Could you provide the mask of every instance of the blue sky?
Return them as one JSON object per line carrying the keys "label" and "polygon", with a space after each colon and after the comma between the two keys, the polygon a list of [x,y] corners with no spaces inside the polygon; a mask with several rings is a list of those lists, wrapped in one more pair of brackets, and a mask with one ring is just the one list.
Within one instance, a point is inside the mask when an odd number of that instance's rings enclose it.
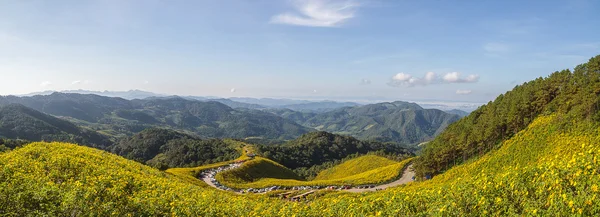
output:
{"label": "blue sky", "polygon": [[422,100],[486,102],[520,83],[583,63],[600,52],[600,1],[589,0],[555,1],[336,1],[231,0],[161,1],[92,0],[88,1],[36,1],[0,0],[0,77],[3,81],[0,87],[0,95],[17,94],[47,90],[121,90],[138,89],[167,94],[232,97],[262,97],[349,100]]}

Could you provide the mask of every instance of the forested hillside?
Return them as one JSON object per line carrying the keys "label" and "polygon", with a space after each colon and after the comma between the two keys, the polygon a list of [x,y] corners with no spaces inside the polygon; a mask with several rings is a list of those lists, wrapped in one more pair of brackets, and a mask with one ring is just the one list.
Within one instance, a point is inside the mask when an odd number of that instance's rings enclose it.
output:
{"label": "forested hillside", "polygon": [[404,144],[415,144],[433,139],[437,135],[443,131],[448,125],[458,120],[461,116],[448,113],[435,109],[425,109],[414,103],[397,101],[390,103],[380,103],[360,106],[340,108],[325,113],[303,112],[282,109],[269,111],[282,117],[295,121],[301,125],[319,130],[346,135],[350,135],[365,140],[374,140],[386,142],[394,142]]}
{"label": "forested hillside", "polygon": [[539,115],[556,113],[565,115],[569,122],[561,122],[567,127],[569,123],[585,120],[600,121],[600,115],[599,110],[600,106],[600,56],[596,56],[586,63],[575,67],[574,71],[568,70],[557,71],[545,78],[539,78],[517,86],[513,90],[501,95],[494,100],[474,111],[468,116],[449,126],[446,131],[431,142],[427,144],[415,166],[420,175],[435,174],[475,157],[480,156],[494,149],[498,148],[502,141],[507,140],[526,127]]}
{"label": "forested hillside", "polygon": [[396,144],[384,143],[373,141],[362,141],[349,136],[343,136],[325,132],[313,132],[304,135],[297,139],[288,142],[282,145],[273,146],[271,145],[259,145],[257,147],[264,157],[271,159],[289,168],[293,169],[298,173],[306,177],[314,176],[321,170],[326,168],[318,166],[323,164],[341,160],[351,155],[364,154],[371,152],[379,152],[383,154],[398,156],[398,159],[403,159],[413,155],[412,153],[404,147]]}
{"label": "forested hillside", "polygon": [[149,128],[128,138],[123,139],[110,148],[112,152],[133,160],[140,162],[145,163],[154,167],[164,169],[174,167],[194,166],[211,163],[225,161],[234,159],[240,155],[240,152],[234,141],[228,142],[218,139],[207,139],[203,140],[193,136],[166,129]]}
{"label": "forested hillside", "polygon": [[10,105],[0,106],[0,138],[19,139],[34,141],[58,141],[78,143],[93,147],[104,149],[113,143],[105,136],[92,131],[80,128],[71,123],[23,106],[19,104],[8,104]]}
{"label": "forested hillside", "polygon": [[75,123],[117,138],[132,135],[147,128],[154,127],[170,128],[184,131],[204,137],[221,138],[242,138],[253,137],[268,140],[280,141],[295,138],[311,130],[295,123],[267,112],[245,109],[233,109],[221,103],[212,101],[206,102],[184,99],[179,97],[159,98],[140,100],[129,100],[86,94],[55,93],[44,96],[18,97],[12,96],[0,97],[0,105],[5,105],[13,103],[18,103],[42,112],[67,119]]}

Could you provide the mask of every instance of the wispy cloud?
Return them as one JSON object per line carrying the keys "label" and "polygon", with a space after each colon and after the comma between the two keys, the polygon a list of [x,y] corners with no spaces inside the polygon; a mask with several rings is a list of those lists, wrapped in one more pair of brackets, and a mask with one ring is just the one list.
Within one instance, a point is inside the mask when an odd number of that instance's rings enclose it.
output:
{"label": "wispy cloud", "polygon": [[568,51],[572,51],[591,50],[596,50],[600,49],[600,42],[588,42],[586,43],[581,43],[569,44],[563,47],[561,50]]}
{"label": "wispy cloud", "polygon": [[474,74],[466,76],[468,77],[462,78],[461,78],[459,72],[450,72],[452,73],[448,73],[443,76],[443,80],[448,83],[473,83],[478,81],[479,79],[479,75],[474,75]]}
{"label": "wispy cloud", "polygon": [[458,72],[453,72],[447,73],[440,77],[436,73],[432,72],[427,72],[423,77],[419,78],[406,73],[399,73],[393,76],[391,80],[388,84],[391,86],[406,86],[411,87],[419,85],[423,86],[433,84],[439,84],[462,83],[474,83],[479,81],[479,75],[473,74],[469,75],[465,77],[461,77],[461,74]]}
{"label": "wispy cloud", "polygon": [[484,20],[482,23],[483,28],[486,29],[495,35],[501,37],[529,36],[535,35],[539,33],[547,23],[546,21],[538,17],[531,17],[529,18],[514,19],[496,20]]}
{"label": "wispy cloud", "polygon": [[360,84],[363,85],[367,85],[371,84],[371,80],[363,78],[362,80],[361,78]]}
{"label": "wispy cloud", "polygon": [[292,2],[295,10],[295,12],[287,12],[273,16],[270,21],[271,23],[293,25],[319,27],[335,27],[340,25],[345,21],[354,17],[356,9],[361,5],[356,2],[349,0],[338,1],[328,0],[297,0]]}
{"label": "wispy cloud", "polygon": [[231,93],[235,93],[236,92],[236,88],[232,88],[230,91]]}
{"label": "wispy cloud", "polygon": [[491,42],[483,45],[483,49],[487,52],[494,53],[505,53],[509,51],[510,51],[511,47],[508,45],[504,43],[495,42]]}
{"label": "wispy cloud", "polygon": [[89,80],[82,80],[84,81],[80,80],[74,80],[76,81],[72,81],[71,84],[72,85],[87,84],[91,83],[90,82]]}
{"label": "wispy cloud", "polygon": [[463,95],[467,95],[472,93],[472,90],[460,90],[460,89],[456,91],[456,94]]}

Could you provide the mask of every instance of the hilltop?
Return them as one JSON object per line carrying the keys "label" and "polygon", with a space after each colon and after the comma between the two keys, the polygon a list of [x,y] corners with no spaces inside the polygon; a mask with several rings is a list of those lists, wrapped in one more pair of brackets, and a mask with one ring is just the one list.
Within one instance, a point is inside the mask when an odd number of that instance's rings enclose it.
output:
{"label": "hilltop", "polygon": [[[286,186],[290,187],[297,186],[331,186],[377,184],[390,181],[401,176],[405,168],[412,159],[408,159],[401,162],[391,161],[388,165],[375,167],[374,165],[370,165],[372,169],[363,168],[353,171],[357,173],[346,173],[345,175],[337,174],[341,177],[318,179],[307,181],[293,173],[293,171],[271,160],[260,157],[246,162],[241,167],[234,169],[225,171],[217,174],[216,179],[221,183],[229,187],[238,189],[259,188],[264,188],[274,186]],[[349,165],[341,164],[330,169],[337,172]],[[361,161],[363,157],[359,157],[357,161]]]}
{"label": "hilltop", "polygon": [[340,108],[321,113],[307,112],[301,112],[290,110],[267,110],[273,113],[307,127],[313,128],[317,130],[353,136],[365,140],[374,140],[386,142],[394,142],[402,144],[415,144],[430,140],[443,131],[449,125],[458,120],[461,116],[444,112],[436,109],[425,109],[414,103],[397,101],[389,103],[381,103],[358,106]]}
{"label": "hilltop", "polygon": [[71,123],[37,111],[18,104],[8,104],[10,105],[0,106],[0,138],[5,138],[20,139],[32,141],[61,141],[79,143],[85,144],[92,147],[105,148],[113,143],[105,136],[90,130],[80,128]]}
{"label": "hilltop", "polygon": [[454,166],[483,155],[502,146],[502,141],[506,141],[524,129],[538,117],[542,115],[558,114],[569,121],[562,124],[567,128],[575,122],[590,120],[596,121],[600,120],[600,100],[598,96],[600,92],[600,56],[596,56],[585,63],[575,67],[574,71],[568,70],[557,71],[545,78],[539,78],[517,86],[512,90],[500,95],[494,100],[474,111],[468,116],[449,126],[446,131],[441,134],[434,140],[428,143],[422,151],[422,155],[416,162],[416,168],[419,175],[437,174]]}
{"label": "hilltop", "polygon": [[242,139],[250,137],[257,137],[266,140],[274,140],[278,141],[295,138],[312,130],[272,114],[258,110],[238,109],[233,109],[221,103],[212,101],[205,102],[177,97],[128,100],[89,94],[61,93],[53,93],[49,95],[38,95],[30,97],[18,97],[12,96],[0,97],[0,105],[15,103],[21,104],[44,113],[60,117],[70,121],[80,126],[84,126],[111,136],[115,138],[130,136],[147,128],[155,127],[168,128],[189,132],[203,137],[218,138],[235,138]]}
{"label": "hilltop", "polygon": [[384,157],[373,155],[366,155],[356,158],[352,159],[335,166],[335,167],[321,171],[315,178],[315,180],[321,180],[334,179],[345,178],[353,175],[362,173],[379,168],[389,166],[398,162],[391,160]]}
{"label": "hilltop", "polygon": [[164,169],[174,167],[194,166],[230,160],[237,158],[241,148],[234,141],[217,139],[201,139],[194,136],[167,129],[149,128],[130,137],[124,138],[108,149],[112,152],[130,159],[158,168]]}
{"label": "hilltop", "polygon": [[395,156],[399,159],[405,159],[413,154],[405,147],[394,144],[390,144],[373,141],[362,141],[349,136],[345,136],[324,132],[312,132],[281,145],[276,146],[268,145],[258,145],[257,148],[259,153],[263,156],[294,170],[298,173],[305,177],[317,176],[318,171],[328,167],[333,166],[333,162],[339,161],[347,157],[376,152]]}

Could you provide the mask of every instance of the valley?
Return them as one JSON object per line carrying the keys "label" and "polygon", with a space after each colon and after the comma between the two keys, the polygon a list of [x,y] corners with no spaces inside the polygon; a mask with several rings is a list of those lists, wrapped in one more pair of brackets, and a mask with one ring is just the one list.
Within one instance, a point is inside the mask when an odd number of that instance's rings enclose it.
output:
{"label": "valley", "polygon": [[16,1],[0,1],[0,213],[0,217],[197,217],[371,217],[588,216],[600,216],[600,27],[600,1],[583,0],[561,1],[381,1],[359,0],[114,1],[98,0],[74,1]]}

